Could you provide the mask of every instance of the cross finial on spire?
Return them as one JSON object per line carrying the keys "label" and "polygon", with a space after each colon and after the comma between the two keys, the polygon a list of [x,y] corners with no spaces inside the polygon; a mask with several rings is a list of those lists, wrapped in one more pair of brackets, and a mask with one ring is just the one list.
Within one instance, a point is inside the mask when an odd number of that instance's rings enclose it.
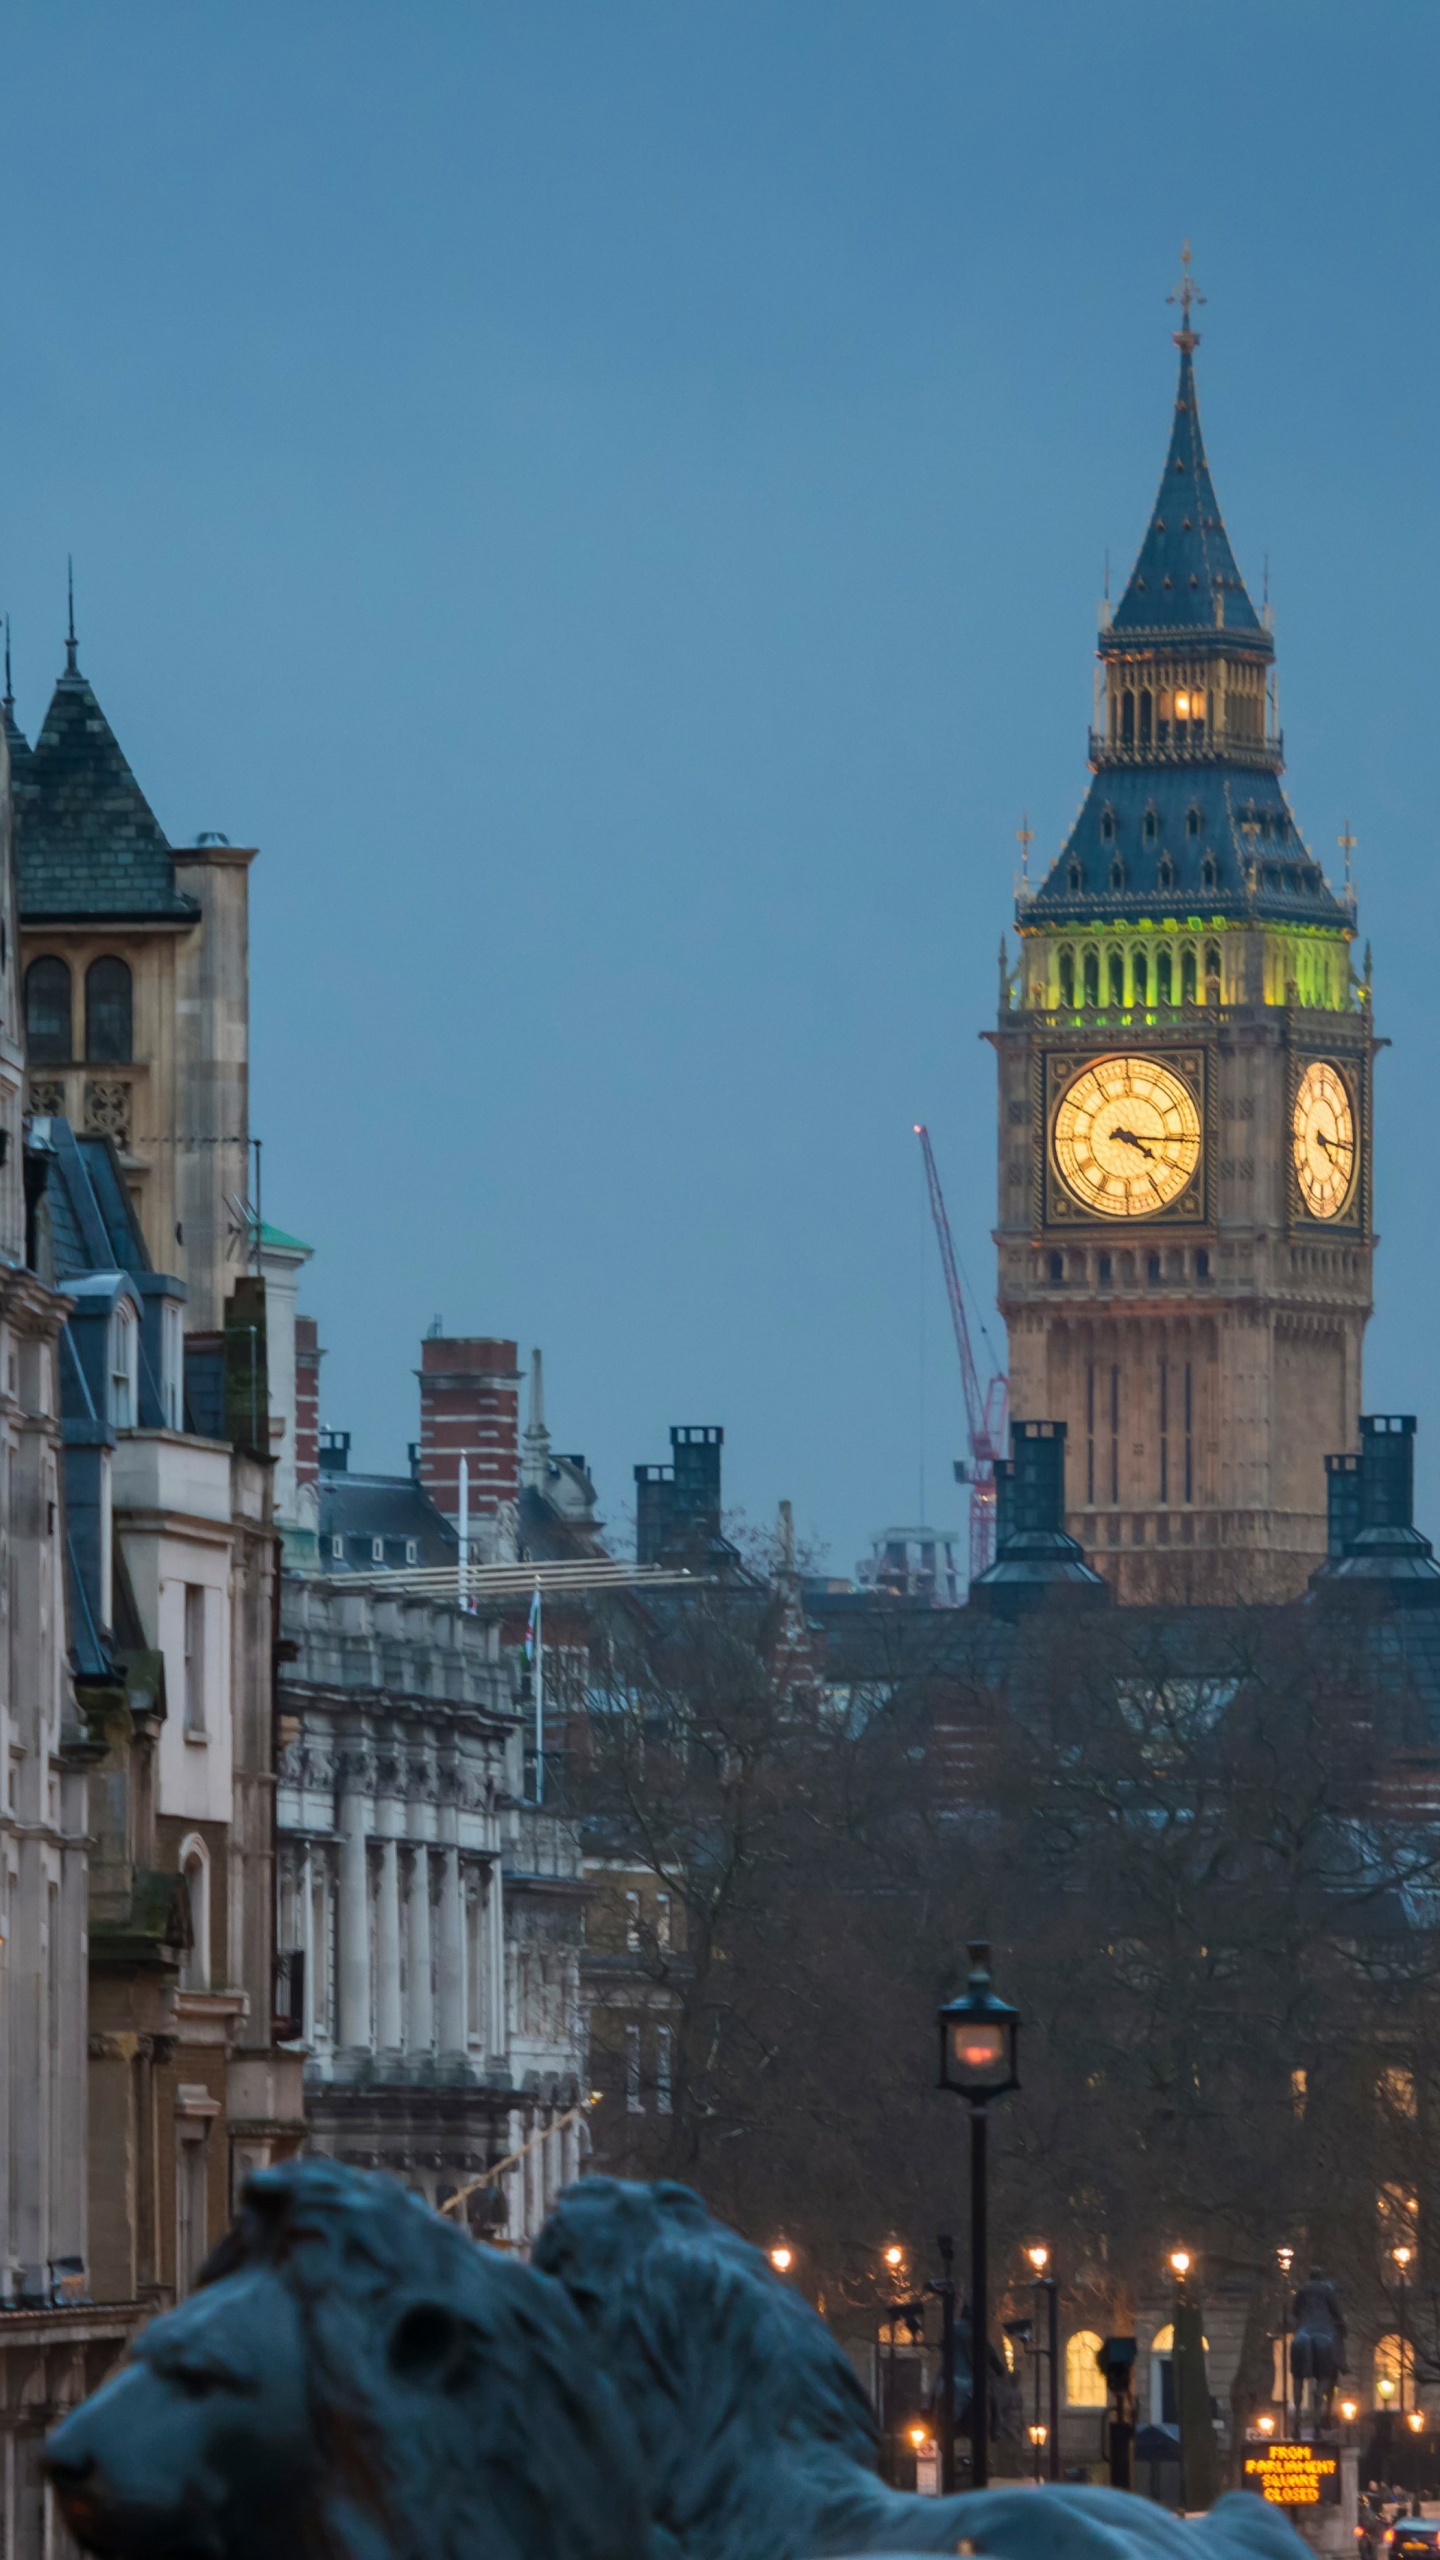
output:
{"label": "cross finial on spire", "polygon": [[1023,812],[1022,817],[1022,827],[1017,831],[1017,838],[1022,847],[1022,880],[1028,881],[1028,866],[1030,846],[1034,839],[1034,831],[1030,829],[1028,821],[1028,812]]}
{"label": "cross finial on spire", "polygon": [[1351,858],[1356,848],[1356,839],[1351,829],[1351,823],[1347,815],[1342,833],[1336,841],[1344,856],[1344,878],[1346,889],[1350,889],[1352,868]]}
{"label": "cross finial on spire", "polygon": [[73,555],[67,555],[68,622],[66,643],[67,659],[67,673],[77,673],[77,644],[75,628],[74,607]]}
{"label": "cross finial on spire", "polygon": [[1188,239],[1182,243],[1182,273],[1176,288],[1167,298],[1169,303],[1180,305],[1182,327],[1173,333],[1174,343],[1187,355],[1199,344],[1199,334],[1190,328],[1190,316],[1192,304],[1204,306],[1206,299],[1195,284],[1191,275],[1191,249]]}

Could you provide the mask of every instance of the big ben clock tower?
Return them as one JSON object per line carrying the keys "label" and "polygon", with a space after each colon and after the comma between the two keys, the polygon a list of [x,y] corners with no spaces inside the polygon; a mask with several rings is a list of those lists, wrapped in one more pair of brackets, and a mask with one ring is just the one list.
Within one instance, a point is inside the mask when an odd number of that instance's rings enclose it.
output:
{"label": "big ben clock tower", "polygon": [[1004,974],[999,1025],[999,1294],[1010,1342],[1012,1412],[1067,1423],[1067,1524],[1123,1600],[1210,1604],[1296,1596],[1326,1552],[1325,1455],[1357,1446],[1363,1333],[1372,1303],[1371,1090],[1373,1043],[1369,988],[1353,969],[1354,900],[1333,890],[1301,835],[1283,791],[1272,634],[1244,588],[1215,499],[1197,411],[1187,272],[1173,430],[1156,508],[1124,596],[1101,630],[1090,789],[1066,844],[1038,890],[1021,893],[1017,970]]}

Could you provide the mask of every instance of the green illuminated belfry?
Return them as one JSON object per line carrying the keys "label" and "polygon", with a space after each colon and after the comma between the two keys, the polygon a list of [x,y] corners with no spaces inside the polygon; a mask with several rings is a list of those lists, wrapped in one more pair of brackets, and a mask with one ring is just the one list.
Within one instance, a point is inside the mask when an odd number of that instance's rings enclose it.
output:
{"label": "green illuminated belfry", "polygon": [[1000,1012],[999,1296],[1010,1334],[1013,1413],[1067,1422],[1067,1523],[1125,1600],[1197,1601],[1283,1598],[1300,1591],[1325,1552],[1325,1454],[1357,1445],[1362,1337],[1371,1304],[1370,1132],[1373,1041],[1368,992],[1353,972],[1354,899],[1332,887],[1301,833],[1283,790],[1273,634],[1246,591],[1216,499],[1199,418],[1187,268],[1173,418],[1160,488],[1127,588],[1100,628],[1089,790],[1072,830],[1038,887],[1019,900],[1020,954]]}

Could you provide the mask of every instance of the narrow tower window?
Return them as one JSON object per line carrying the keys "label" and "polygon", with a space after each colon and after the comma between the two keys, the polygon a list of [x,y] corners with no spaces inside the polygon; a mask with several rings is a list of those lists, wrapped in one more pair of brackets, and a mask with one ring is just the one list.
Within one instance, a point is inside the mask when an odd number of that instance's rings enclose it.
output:
{"label": "narrow tower window", "polygon": [[45,956],[32,962],[25,977],[25,1007],[27,1047],[31,1064],[69,1061],[72,1054],[71,973],[67,963],[59,957]]}
{"label": "narrow tower window", "polygon": [[1111,1005],[1118,1008],[1123,1007],[1125,1002],[1125,977],[1123,952],[1113,949],[1109,955],[1109,995]]}
{"label": "narrow tower window", "polygon": [[1158,824],[1156,812],[1152,809],[1146,811],[1143,822],[1143,830],[1144,840],[1147,845],[1152,844],[1157,840]]}
{"label": "narrow tower window", "polygon": [[1110,1373],[1110,1499],[1113,1505],[1119,1503],[1120,1365],[1113,1364]]}
{"label": "narrow tower window", "polygon": [[1157,954],[1156,969],[1156,997],[1159,1004],[1168,1005],[1172,1002],[1172,954],[1166,947]]}
{"label": "narrow tower window", "polygon": [[1113,841],[1115,833],[1115,822],[1113,812],[1108,808],[1103,811],[1101,818],[1101,831],[1102,839],[1108,843]]}
{"label": "narrow tower window", "polygon": [[1184,1372],[1184,1500],[1187,1505],[1193,1501],[1193,1366],[1187,1361]]}
{"label": "narrow tower window", "polygon": [[1169,1497],[1169,1361],[1162,1357],[1159,1367],[1159,1497],[1162,1504],[1168,1504]]}
{"label": "narrow tower window", "polygon": [[1193,807],[1188,811],[1186,823],[1188,837],[1197,838],[1201,832],[1201,814],[1198,808]]}
{"label": "narrow tower window", "polygon": [[1196,956],[1193,947],[1187,946],[1182,953],[1181,964],[1181,999],[1183,1004],[1193,1004],[1196,1000],[1197,985]]}
{"label": "narrow tower window", "polygon": [[109,954],[92,962],[85,979],[86,1059],[98,1063],[129,1063],[133,1055],[132,1006],[132,976],[126,961]]}
{"label": "narrow tower window", "polygon": [[1093,1507],[1095,1500],[1095,1364],[1093,1359],[1086,1364],[1086,1505]]}
{"label": "narrow tower window", "polygon": [[1150,744],[1152,736],[1152,696],[1148,688],[1142,688],[1139,698],[1139,738],[1142,746]]}
{"label": "narrow tower window", "polygon": [[1058,972],[1060,1004],[1065,1009],[1073,1009],[1075,998],[1075,976],[1073,955],[1067,948],[1059,953]]}
{"label": "narrow tower window", "polygon": [[1135,1004],[1143,1006],[1146,1002],[1148,979],[1147,959],[1144,951],[1140,950],[1134,954],[1132,962],[1132,980]]}
{"label": "narrow tower window", "polygon": [[1084,1003],[1093,1008],[1099,1004],[1099,954],[1092,949],[1086,952],[1084,958]]}
{"label": "narrow tower window", "polygon": [[1158,884],[1161,889],[1168,890],[1174,885],[1174,867],[1170,855],[1167,853],[1162,856],[1157,869]]}
{"label": "narrow tower window", "polygon": [[1206,890],[1213,891],[1217,885],[1217,866],[1213,854],[1207,852],[1202,865],[1202,883]]}
{"label": "narrow tower window", "polygon": [[1218,1002],[1220,995],[1221,959],[1218,946],[1212,944],[1206,947],[1205,957],[1206,1001]]}
{"label": "narrow tower window", "polygon": [[1124,887],[1125,875],[1123,862],[1118,855],[1112,859],[1109,872],[1109,880],[1112,890],[1118,890]]}
{"label": "narrow tower window", "polygon": [[1122,695],[1121,716],[1121,740],[1124,745],[1133,745],[1135,736],[1135,696],[1133,690],[1127,689]]}

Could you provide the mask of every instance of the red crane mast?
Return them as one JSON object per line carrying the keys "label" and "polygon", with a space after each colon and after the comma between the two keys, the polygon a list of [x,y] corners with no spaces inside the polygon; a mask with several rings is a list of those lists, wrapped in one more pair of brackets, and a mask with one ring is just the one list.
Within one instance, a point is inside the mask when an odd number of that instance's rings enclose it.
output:
{"label": "red crane mast", "polygon": [[970,1485],[970,1577],[973,1582],[994,1559],[996,1530],[996,1460],[1004,1455],[1008,1416],[1008,1380],[1004,1373],[993,1374],[983,1394],[973,1353],[957,1259],[928,1130],[923,1123],[914,1126],[921,1143],[931,1212],[937,1238],[960,1365],[966,1414],[969,1454],[967,1472]]}

